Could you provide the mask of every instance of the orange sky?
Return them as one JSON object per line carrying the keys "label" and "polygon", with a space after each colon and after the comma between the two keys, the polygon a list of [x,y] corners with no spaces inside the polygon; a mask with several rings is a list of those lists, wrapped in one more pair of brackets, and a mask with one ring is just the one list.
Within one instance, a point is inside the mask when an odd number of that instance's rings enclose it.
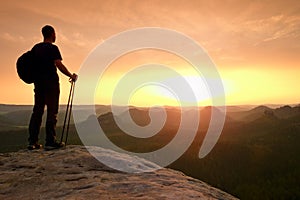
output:
{"label": "orange sky", "polygon": [[[77,72],[86,57],[97,45],[111,36],[125,30],[141,27],[161,27],[175,30],[185,34],[197,41],[208,53],[217,66],[224,83],[227,104],[266,104],[270,103],[291,104],[300,102],[300,58],[300,5],[298,0],[290,1],[242,1],[238,0],[218,1],[179,1],[174,0],[156,1],[123,0],[117,1],[86,1],[82,0],[64,1],[25,1],[12,0],[0,2],[0,35],[1,57],[0,78],[1,92],[0,103],[13,104],[33,104],[33,85],[27,85],[18,79],[15,67],[17,57],[36,43],[42,40],[40,30],[43,25],[50,24],[56,28],[57,36],[57,42],[63,57],[63,61],[71,71]],[[133,104],[143,104],[143,100],[139,96],[152,95],[163,104],[173,104],[169,94],[157,88],[147,88],[143,91],[139,91],[132,100]],[[106,96],[96,96],[100,103],[107,103],[115,81],[119,70],[112,67],[111,74],[105,80],[110,87],[106,87]],[[69,84],[66,77],[61,76],[61,103],[66,103],[69,90]],[[169,55],[159,54],[157,61],[164,63],[173,63]],[[117,63],[126,63],[128,67],[135,64],[128,54],[128,58],[121,58]],[[183,71],[187,66],[177,59],[173,67]],[[151,58],[158,53],[138,53],[141,62],[144,57]]]}

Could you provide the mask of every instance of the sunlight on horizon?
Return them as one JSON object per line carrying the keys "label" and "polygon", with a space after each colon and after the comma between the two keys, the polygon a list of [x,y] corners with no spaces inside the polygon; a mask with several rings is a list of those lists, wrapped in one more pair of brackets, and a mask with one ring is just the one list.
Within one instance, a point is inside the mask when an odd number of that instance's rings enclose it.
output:
{"label": "sunlight on horizon", "polygon": [[[198,106],[211,105],[211,98],[219,98],[218,96],[223,94],[216,94],[212,97],[202,74],[198,72],[193,66],[184,59],[172,53],[161,50],[146,49],[128,53],[115,60],[106,70],[99,79],[98,85],[95,94],[95,104],[112,104],[112,97],[119,81],[120,81],[125,77],[129,77],[129,82],[122,83],[121,85],[128,84],[128,88],[132,88],[134,84],[142,82],[144,79],[153,80],[153,83],[149,83],[149,85],[142,85],[132,91],[121,99],[117,99],[118,104],[123,105],[148,106],[156,105],[183,106]],[[175,85],[177,90],[182,94],[180,100],[177,93],[168,86]],[[143,71],[133,71],[145,65],[147,72]],[[217,77],[205,77],[212,82],[217,81]],[[156,71],[158,66],[160,70],[160,66],[164,66],[167,70]],[[177,76],[167,71],[170,70],[178,74]],[[154,71],[147,70],[152,67],[156,67]],[[185,82],[185,86],[181,85],[183,80]],[[230,91],[228,84],[227,90]]]}
{"label": "sunlight on horizon", "polygon": [[[289,86],[292,82],[296,85],[298,80],[297,75],[297,69],[294,73],[292,72],[287,72],[284,74],[279,70],[275,70],[271,73],[267,70],[255,68],[251,70],[245,70],[241,69],[232,71],[220,72],[224,88],[226,101],[226,105],[256,104],[271,103],[297,103],[297,98],[293,101],[287,101],[283,98],[288,96],[292,97],[296,95],[294,90],[289,90]],[[153,85],[151,86],[143,87],[133,93],[129,99],[123,104],[139,106],[149,106],[158,105],[179,106],[180,104],[176,96],[165,88]],[[212,105],[211,97],[204,81],[198,76],[194,76],[184,70],[181,74],[188,74],[183,76],[189,84],[194,92],[197,100],[196,104],[199,106],[208,106]],[[120,77],[111,75],[107,77],[105,76],[99,83],[95,96],[95,104],[111,104],[111,97],[115,87]],[[283,83],[279,81],[282,76],[289,76],[291,81]],[[169,77],[168,81],[176,81],[176,77]],[[185,104],[188,104],[189,99],[185,99]],[[277,91],[285,91],[285,93],[280,93]],[[189,102],[194,105],[196,102]],[[295,75],[290,77],[291,73]]]}

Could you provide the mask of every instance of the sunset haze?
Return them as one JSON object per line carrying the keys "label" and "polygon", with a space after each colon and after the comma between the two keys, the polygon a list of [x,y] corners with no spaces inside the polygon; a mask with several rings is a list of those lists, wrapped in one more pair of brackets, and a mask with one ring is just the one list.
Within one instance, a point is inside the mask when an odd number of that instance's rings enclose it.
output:
{"label": "sunset haze", "polygon": [[[41,28],[46,24],[52,24],[56,30],[57,39],[55,44],[59,47],[63,58],[63,63],[73,72],[79,72],[81,65],[95,47],[114,35],[127,30],[144,27],[159,27],[177,31],[195,40],[208,54],[216,66],[224,84],[227,105],[250,104],[296,104],[300,102],[300,92],[299,88],[300,80],[300,5],[299,1],[237,1],[233,0],[223,1],[136,1],[132,0],[118,1],[83,1],[79,0],[71,1],[12,1],[1,1],[0,35],[1,55],[0,81],[2,94],[0,98],[0,103],[9,104],[33,104],[33,85],[27,85],[18,78],[15,65],[17,58],[35,44],[42,41]],[[133,52],[118,59],[110,66],[102,82],[104,84],[102,89],[95,91],[95,102],[99,104],[108,104],[116,83],[122,75],[132,68],[147,63],[158,63],[171,66],[193,83],[195,75],[190,65],[179,57],[168,52],[147,50],[149,51]],[[154,104],[169,105],[177,105],[169,92],[153,87],[149,87],[136,93],[130,103],[137,106]],[[60,104],[66,104],[70,85],[67,78],[59,72],[61,87]],[[204,95],[199,101],[201,105],[209,105],[209,96]],[[152,97],[156,102],[148,101]]]}

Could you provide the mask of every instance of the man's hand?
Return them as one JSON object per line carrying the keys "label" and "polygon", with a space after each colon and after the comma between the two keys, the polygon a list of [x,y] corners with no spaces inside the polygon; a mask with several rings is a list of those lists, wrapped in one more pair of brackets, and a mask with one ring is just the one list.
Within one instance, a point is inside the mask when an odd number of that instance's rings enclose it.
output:
{"label": "man's hand", "polygon": [[75,82],[76,82],[77,78],[78,80],[78,75],[74,73],[70,76],[70,78],[71,80]]}

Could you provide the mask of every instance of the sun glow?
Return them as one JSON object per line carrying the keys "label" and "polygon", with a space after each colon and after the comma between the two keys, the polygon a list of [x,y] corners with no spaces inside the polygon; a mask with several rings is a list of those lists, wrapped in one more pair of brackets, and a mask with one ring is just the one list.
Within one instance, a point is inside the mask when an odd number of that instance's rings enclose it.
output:
{"label": "sun glow", "polygon": [[[211,98],[218,98],[224,94],[219,93],[212,96],[204,77],[191,65],[184,59],[166,51],[156,50],[141,50],[126,54],[115,60],[107,69],[99,80],[95,95],[95,103],[100,104],[112,104],[112,99],[116,87],[123,76],[130,76],[130,80],[140,80],[147,76],[153,78],[154,82],[150,84],[142,86],[131,92],[130,96],[123,99],[119,99],[116,101],[120,104],[140,106],[163,105],[178,106],[182,105],[189,106],[196,106],[211,105]],[[128,73],[145,64],[149,65],[149,66],[158,64],[175,71],[179,75],[175,76],[160,71],[158,75],[156,71],[147,71],[147,73]],[[181,92],[188,94],[180,99],[179,98],[175,91],[168,87],[168,85],[177,85],[180,89],[180,82],[184,80],[189,87],[183,87]],[[210,82],[218,81],[216,77],[210,77]],[[160,84],[154,84],[155,80],[159,80]],[[192,91],[193,95],[190,95]]]}
{"label": "sun glow", "polygon": [[[247,69],[220,70],[220,74],[224,87],[226,102],[227,105],[242,104],[258,104],[262,102],[267,103],[278,103],[282,102],[291,103],[299,101],[300,92],[291,89],[289,85],[297,85],[299,70],[288,70],[284,73],[280,70],[273,70],[271,74],[268,69],[252,68],[251,70]],[[172,91],[165,87],[161,87],[160,85],[149,85],[140,88],[137,90],[132,92],[130,99],[126,99],[126,103],[129,105],[143,106],[162,105],[179,106],[181,102],[179,101],[177,96]],[[202,77],[200,77],[191,69],[187,69],[188,65],[183,65],[179,67],[174,64],[174,70],[177,70],[189,84],[195,95],[197,105],[202,106],[212,105],[212,98],[218,98],[218,95],[212,96],[210,95],[210,91]],[[95,98],[96,103],[110,104],[113,93],[118,81],[124,74],[112,71],[107,71],[107,73],[99,83]],[[168,82],[176,82],[179,77],[167,77],[165,81]],[[184,105],[195,104],[192,99],[184,99]],[[292,102],[285,102],[287,97],[291,98]],[[156,76],[156,74],[147,74],[147,76]],[[134,76],[143,76],[143,74],[137,74]],[[289,81],[282,81],[287,80],[287,76]]]}
{"label": "sun glow", "polygon": [[[232,105],[237,104],[251,104],[272,103],[276,104],[281,102],[291,103],[299,101],[300,92],[298,90],[294,90],[291,86],[297,86],[299,82],[300,69],[288,69],[284,71],[274,68],[271,73],[269,68],[265,68],[253,67],[250,69],[248,68],[234,69],[221,72],[224,82],[226,93],[226,99],[227,103]],[[287,99],[291,99],[291,101],[287,102]]]}

